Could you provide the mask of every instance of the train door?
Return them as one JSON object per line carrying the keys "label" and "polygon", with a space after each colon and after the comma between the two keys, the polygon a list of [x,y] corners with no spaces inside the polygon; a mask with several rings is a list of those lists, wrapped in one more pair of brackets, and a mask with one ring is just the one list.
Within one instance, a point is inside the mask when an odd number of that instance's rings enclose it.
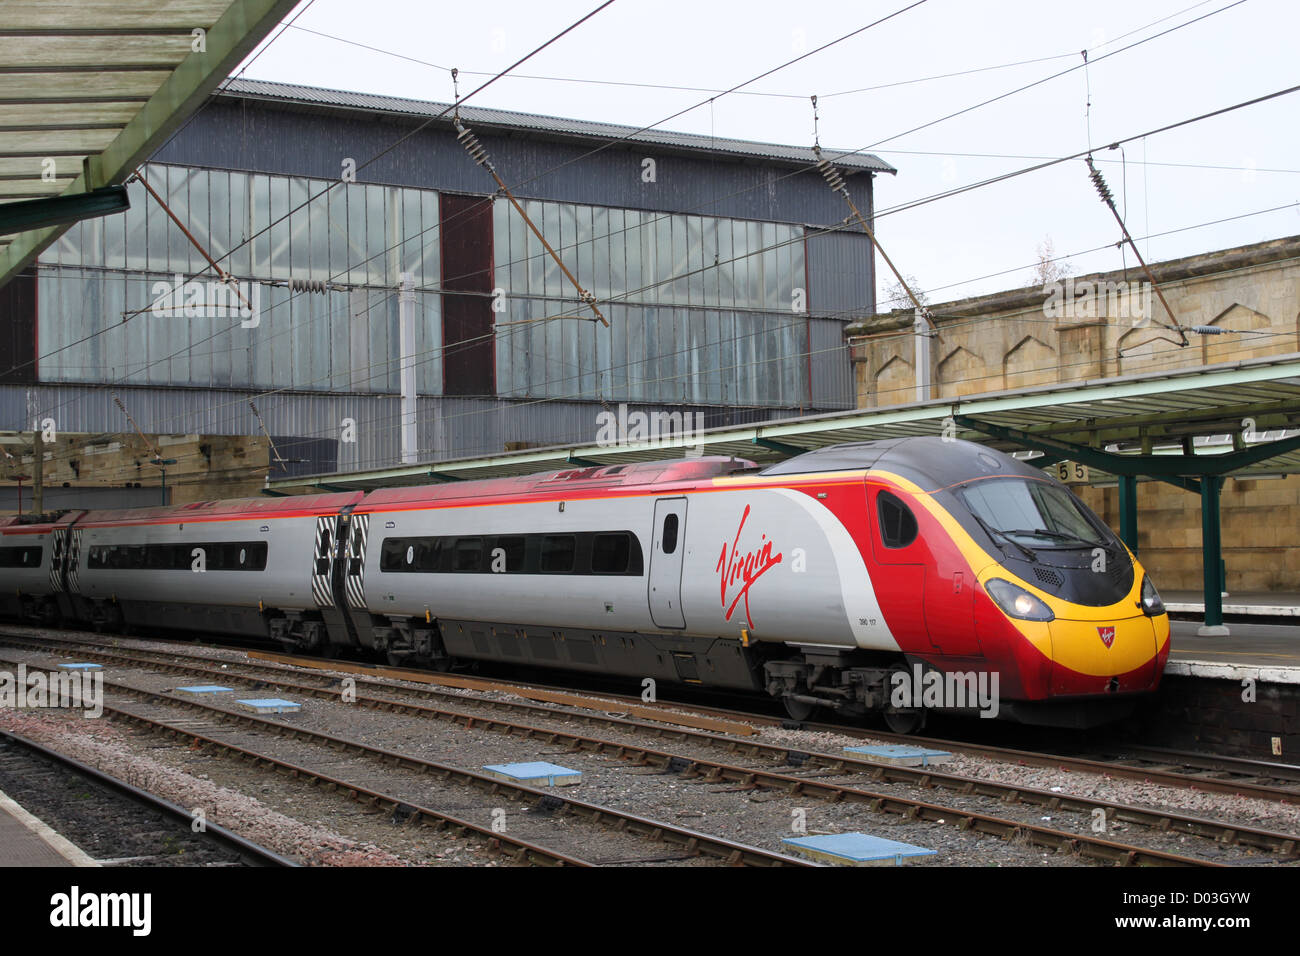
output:
{"label": "train door", "polygon": [[930,642],[925,613],[927,551],[919,534],[915,516],[907,504],[887,489],[867,483],[867,501],[873,532],[870,536],[875,566],[872,570],[872,578],[890,629],[903,647],[918,648],[918,641]]}
{"label": "train door", "polygon": [[338,515],[318,516],[311,579],[312,597],[329,633],[331,644],[357,644],[352,621],[347,612],[347,604],[344,593],[344,563],[341,544],[346,538],[348,527],[348,514],[353,506],[348,505]]}
{"label": "train door", "polygon": [[371,646],[373,637],[372,626],[366,601],[365,586],[365,566],[368,537],[369,514],[352,514],[346,516],[347,526],[346,546],[344,550],[343,584],[344,607],[352,622],[354,639],[364,646]]}
{"label": "train door", "polygon": [[684,555],[685,521],[687,506],[686,497],[657,500],[655,506],[649,579],[649,606],[652,619],[656,626],[664,628],[685,628],[685,622],[681,607],[681,581]]}

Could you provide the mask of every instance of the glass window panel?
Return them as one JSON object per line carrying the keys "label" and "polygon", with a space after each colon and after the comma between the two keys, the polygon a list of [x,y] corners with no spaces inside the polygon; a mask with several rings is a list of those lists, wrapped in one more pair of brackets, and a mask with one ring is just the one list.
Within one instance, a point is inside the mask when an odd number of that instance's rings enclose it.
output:
{"label": "glass window panel", "polygon": [[278,279],[288,279],[292,276],[290,251],[291,225],[286,217],[290,211],[289,196],[289,183],[286,177],[274,176],[268,178],[270,201],[269,213],[271,226],[269,246],[270,254],[269,275]]}
{"label": "glass window panel", "polygon": [[125,214],[119,214],[103,218],[104,238],[104,265],[111,269],[124,269],[126,265],[125,232]]}
{"label": "glass window panel", "polygon": [[762,253],[762,224],[755,222],[745,222],[747,261],[749,266],[746,293],[747,304],[752,308],[763,308]]}
{"label": "glass window panel", "polygon": [[686,276],[689,270],[689,255],[687,217],[678,215],[672,217],[672,247],[673,257],[672,274],[674,278],[671,288],[671,301],[675,304],[688,304],[688,282]]}
{"label": "glass window panel", "polygon": [[717,225],[717,252],[719,264],[717,271],[718,290],[717,294],[719,305],[729,308],[735,305],[735,294],[734,265],[730,260],[733,254],[733,228],[730,220],[718,220]]}
{"label": "glass window panel", "polygon": [[[180,221],[188,224],[196,218],[189,209],[189,191],[188,172],[184,167],[162,167],[166,174],[165,179],[151,181],[155,188],[166,197],[167,206]],[[171,272],[179,272],[186,276],[193,275],[198,266],[191,261],[190,252],[198,254],[180,228],[167,217],[165,223],[168,248],[168,264]]]}
{"label": "glass window panel", "polygon": [[128,268],[137,270],[146,268],[146,220],[147,208],[144,201],[149,198],[142,185],[134,182],[128,189],[128,194],[131,204],[130,208],[123,214],[126,246],[126,264]]}
{"label": "glass window panel", "polygon": [[355,285],[365,285],[368,280],[367,268],[365,262],[367,237],[366,214],[366,188],[364,184],[352,183],[340,188],[347,194],[348,205],[347,218],[347,247],[346,251],[349,282]]}
{"label": "glass window panel", "polygon": [[289,206],[292,211],[289,221],[290,243],[289,275],[295,278],[313,278],[311,258],[310,223],[309,184],[307,180],[295,177],[289,180]]}
{"label": "glass window panel", "polygon": [[750,294],[749,272],[753,262],[750,255],[750,248],[745,222],[732,221],[734,301],[736,308],[748,308],[754,306]]}
{"label": "glass window panel", "polygon": [[251,265],[252,253],[251,244],[245,244],[250,235],[251,199],[249,193],[249,175],[244,173],[232,172],[229,178],[230,254],[227,260],[219,260],[228,271],[237,276],[248,277],[252,275]]}
{"label": "glass window panel", "polygon": [[58,239],[52,261],[56,261],[65,266],[72,265],[79,265],[82,260],[82,236],[83,222],[74,222]]}
{"label": "glass window panel", "polygon": [[[545,275],[544,250],[536,236],[526,226],[526,256],[528,280],[527,285],[527,293],[531,295],[545,295]],[[522,204],[528,216],[534,223],[538,222],[542,214],[542,203],[530,199]]]}
{"label": "glass window panel", "polygon": [[347,234],[348,227],[347,206],[347,188],[333,188],[322,201],[327,202],[329,234],[329,267],[331,278],[341,284],[348,284],[350,280]]}
{"label": "glass window panel", "polygon": [[[565,293],[565,280],[557,265],[550,255],[539,249],[543,257],[544,293],[548,297],[557,298]],[[558,233],[560,220],[559,203],[543,203],[542,208],[542,219],[539,226],[544,236],[554,236]]]}
{"label": "glass window panel", "polygon": [[597,207],[592,210],[593,261],[592,290],[600,301],[607,300],[610,294],[610,265],[609,210],[603,207]]}
{"label": "glass window panel", "polygon": [[119,273],[107,273],[102,276],[103,301],[100,323],[109,329],[103,336],[103,368],[95,377],[106,375],[112,380],[118,380],[126,376],[128,355],[126,348],[126,340],[121,321],[122,314],[126,308],[126,284],[124,276]]}
{"label": "glass window panel", "polygon": [[510,235],[510,292],[516,295],[526,295],[529,291],[529,265],[528,261],[529,249],[528,229],[519,213],[507,201],[507,213]]}
{"label": "glass window panel", "polygon": [[763,223],[761,227],[761,239],[763,251],[763,307],[769,309],[780,309],[783,304],[780,299],[780,252],[777,248],[777,229],[774,223]]}
{"label": "glass window panel", "polygon": [[252,251],[251,274],[258,278],[270,278],[271,237],[267,229],[270,223],[270,189],[269,176],[254,174],[249,177],[250,208],[249,233],[252,238]]}
{"label": "glass window panel", "polygon": [[668,215],[656,216],[655,231],[656,240],[655,261],[655,296],[648,301],[667,303],[672,301],[673,250],[672,245],[672,217]]}
{"label": "glass window panel", "polygon": [[795,287],[803,289],[805,293],[805,303],[810,309],[811,301],[807,284],[806,271],[806,230],[801,227],[794,227],[793,231],[800,241],[793,246],[794,251],[793,256],[794,267],[792,281]]}
{"label": "glass window panel", "polygon": [[[586,207],[576,207],[568,203],[557,203],[558,227],[554,233],[547,233],[547,238],[569,270],[577,275],[579,281],[587,286],[591,281],[589,277],[583,276],[579,268],[579,259],[576,234],[576,219],[581,208],[583,215],[589,218],[590,214]],[[573,291],[568,285],[567,280],[563,291],[566,295]]]}
{"label": "glass window panel", "polygon": [[[306,265],[310,279],[327,280],[331,277],[329,252],[330,226],[328,200],[324,195],[312,200],[306,211],[309,219],[309,247],[305,255],[300,254],[299,247],[295,237],[293,251],[296,269]],[[318,180],[308,180],[307,185],[308,196],[317,196],[328,184]]]}
{"label": "glass window panel", "polygon": [[365,185],[365,191],[367,206],[367,224],[366,241],[363,256],[367,263],[366,274],[371,284],[396,286],[398,277],[389,274],[387,249],[389,244],[386,223],[386,191],[384,187],[376,185]]}
{"label": "glass window panel", "polygon": [[[174,226],[167,217],[162,207],[151,195],[147,195],[145,200],[147,235],[147,259],[150,269],[161,272],[170,272],[169,253],[170,234]],[[155,190],[165,196],[167,188],[165,168],[151,164],[146,170],[145,175]]]}
{"label": "glass window panel", "polygon": [[706,216],[701,222],[701,259],[704,270],[701,280],[702,288],[701,303],[707,306],[716,306],[718,302],[718,251],[717,246],[718,220]]}
{"label": "glass window panel", "polygon": [[423,190],[421,194],[421,204],[423,263],[424,288],[436,289],[441,287],[440,255],[441,241],[439,194],[431,190]]}
{"label": "glass window panel", "polygon": [[688,256],[687,267],[689,274],[687,281],[688,301],[697,306],[704,304],[704,284],[705,278],[702,272],[704,238],[702,217],[688,216],[686,221],[687,227],[687,252]]}
{"label": "glass window panel", "polygon": [[593,216],[594,210],[589,206],[582,205],[574,208],[576,230],[573,240],[576,245],[567,261],[574,263],[577,268],[577,275],[584,288],[590,291],[594,289],[595,283]]}
{"label": "glass window panel", "polygon": [[655,312],[654,308],[628,308],[626,312],[627,370],[626,397],[629,402],[641,400],[645,388],[644,381],[647,376],[645,367],[646,345],[645,326],[654,320]]}
{"label": "glass window panel", "polygon": [[608,209],[609,223],[610,287],[609,298],[616,299],[624,296],[627,291],[627,270],[625,216],[622,209]]}
{"label": "glass window panel", "polygon": [[640,212],[632,210],[624,210],[624,233],[621,238],[626,266],[625,281],[623,286],[615,291],[621,301],[640,301],[642,294],[639,289],[643,283],[642,261],[640,248],[642,233]]}

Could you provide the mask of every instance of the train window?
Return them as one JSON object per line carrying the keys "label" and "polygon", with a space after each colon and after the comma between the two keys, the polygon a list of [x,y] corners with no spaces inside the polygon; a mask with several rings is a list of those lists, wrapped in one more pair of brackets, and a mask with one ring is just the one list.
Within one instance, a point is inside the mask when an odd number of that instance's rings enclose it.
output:
{"label": "train window", "polygon": [[0,548],[0,567],[34,567],[40,565],[43,549],[39,547],[25,547],[12,547]]}
{"label": "train window", "polygon": [[482,537],[463,537],[456,539],[452,570],[460,572],[470,572],[479,570],[482,562]]}
{"label": "train window", "polygon": [[596,534],[593,538],[591,568],[594,574],[623,574],[628,572],[631,554],[631,535],[625,532],[619,533]]}
{"label": "train window", "polygon": [[891,493],[883,491],[878,494],[878,512],[881,538],[887,548],[903,548],[915,541],[918,533],[918,527],[915,517],[905,503]]}
{"label": "train window", "polygon": [[322,528],[317,546],[316,575],[325,575],[329,573],[330,561],[329,557],[332,541],[332,536],[329,528]]}
{"label": "train window", "polygon": [[568,574],[573,572],[576,549],[576,538],[572,535],[543,535],[541,542],[539,567],[542,573],[557,573]]}
{"label": "train window", "polygon": [[[527,539],[525,535],[498,536],[493,543],[493,552],[499,549],[503,552],[505,573],[517,573],[525,570],[526,546]],[[495,552],[493,556],[494,570],[496,557]]]}
{"label": "train window", "polygon": [[673,513],[666,516],[664,521],[662,541],[662,549],[665,554],[671,554],[675,552],[678,538],[679,518],[677,514]]}

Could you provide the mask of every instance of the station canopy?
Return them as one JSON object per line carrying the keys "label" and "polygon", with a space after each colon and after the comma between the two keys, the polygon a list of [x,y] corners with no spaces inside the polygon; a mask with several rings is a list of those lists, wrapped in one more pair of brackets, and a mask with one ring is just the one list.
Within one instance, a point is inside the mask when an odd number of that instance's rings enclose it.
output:
{"label": "station canopy", "polygon": [[295,5],[295,0],[5,0],[0,19],[0,226],[0,287],[6,283],[65,231],[70,220],[119,211],[126,197],[115,189],[167,139]]}
{"label": "station canopy", "polygon": [[592,441],[471,458],[460,458],[392,468],[302,477],[267,478],[268,493],[311,493],[323,490],[352,490],[534,473],[573,466],[610,465],[679,457],[696,452],[773,463],[806,451],[840,443],[908,436],[949,434],[1021,455],[1040,467],[1069,459],[1088,465],[1091,483],[1107,483],[1122,475],[1168,480],[1194,491],[1199,476],[1209,473],[1242,477],[1300,472],[1300,354],[1168,372],[1142,374],[917,403],[771,421],[767,423],[709,429],[699,434],[610,447]]}

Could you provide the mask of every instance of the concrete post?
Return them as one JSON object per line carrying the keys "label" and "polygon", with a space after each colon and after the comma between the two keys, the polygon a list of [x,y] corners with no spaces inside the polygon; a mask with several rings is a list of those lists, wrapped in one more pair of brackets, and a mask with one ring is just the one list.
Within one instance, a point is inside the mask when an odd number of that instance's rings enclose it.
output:
{"label": "concrete post", "polygon": [[914,371],[916,387],[915,392],[917,402],[928,402],[931,397],[931,369],[930,352],[931,336],[929,324],[921,311],[917,308],[914,319]]}
{"label": "concrete post", "polygon": [[416,463],[418,456],[417,407],[417,385],[415,360],[414,291],[413,273],[405,272],[400,275],[399,290],[399,358],[401,401],[401,454],[404,465]]}

